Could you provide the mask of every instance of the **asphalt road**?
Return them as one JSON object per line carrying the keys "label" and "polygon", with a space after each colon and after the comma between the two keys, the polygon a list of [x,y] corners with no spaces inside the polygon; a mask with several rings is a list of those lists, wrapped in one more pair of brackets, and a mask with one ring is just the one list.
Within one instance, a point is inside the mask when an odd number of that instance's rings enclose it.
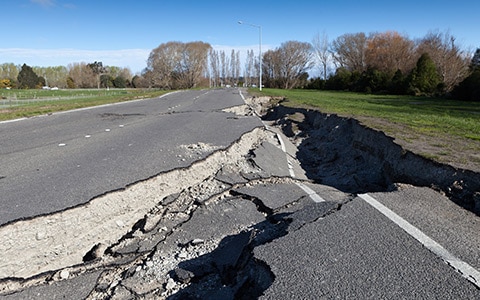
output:
{"label": "asphalt road", "polygon": [[[163,198],[151,213],[152,221],[146,218],[142,228],[130,232],[105,255],[112,262],[86,268],[68,268],[63,277],[60,271],[45,275],[48,286],[30,280],[31,287],[5,295],[5,299],[59,299],[63,297],[95,299],[147,298],[158,299],[245,299],[249,298],[272,299],[480,299],[480,222],[477,216],[457,206],[444,196],[430,188],[401,185],[391,191],[357,195],[342,192],[332,187],[306,181],[295,155],[296,147],[272,127],[279,141],[265,140],[245,154],[245,160],[229,161],[229,156],[200,183],[185,182],[183,190]],[[244,104],[237,88],[211,91],[192,91],[176,93],[159,98],[96,108],[0,124],[2,138],[0,186],[2,192],[0,217],[2,224],[79,205],[95,197],[171,170],[186,167],[218,150],[227,148],[243,134],[264,125],[258,117],[234,115],[221,109]],[[193,155],[184,148],[199,143],[209,144],[208,151]]]}
{"label": "asphalt road", "polygon": [[225,148],[245,132],[262,125],[258,118],[246,117],[248,121],[236,122],[233,114],[221,112],[223,108],[244,104],[235,89],[222,91],[192,91],[170,94],[160,98],[111,105],[27,119],[15,122],[0,123],[0,191],[0,224],[62,210],[82,204],[97,196],[172,169],[188,165],[199,157],[188,157],[179,146],[202,142],[217,148]]}

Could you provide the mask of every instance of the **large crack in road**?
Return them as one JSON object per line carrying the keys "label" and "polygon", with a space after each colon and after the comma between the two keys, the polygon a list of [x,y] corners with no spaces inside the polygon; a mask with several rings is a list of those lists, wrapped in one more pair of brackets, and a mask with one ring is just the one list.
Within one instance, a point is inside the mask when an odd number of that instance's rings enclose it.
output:
{"label": "large crack in road", "polygon": [[[0,237],[4,242],[0,246],[5,264],[0,265],[0,294],[7,299],[21,299],[31,290],[44,299],[52,289],[59,296],[90,299],[185,299],[250,299],[259,297],[275,281],[275,275],[267,264],[255,256],[255,248],[281,238],[309,224],[330,216],[352,201],[355,193],[393,189],[400,182],[437,188],[465,207],[477,212],[479,208],[478,174],[433,163],[401,149],[382,133],[371,131],[354,121],[310,111],[279,106],[267,112],[264,121],[283,130],[298,147],[297,157],[290,157],[288,163],[303,167],[307,176],[317,183],[290,176],[284,169],[264,168],[259,158],[266,153],[277,151],[285,156],[276,133],[264,128],[256,128],[225,149],[213,149],[205,144],[183,145],[183,149],[197,153],[204,151],[211,154],[187,167],[166,172],[94,198],[86,204],[49,215],[11,223],[0,228]],[[253,98],[245,105],[224,110],[241,116],[252,114],[252,106],[259,113],[265,113],[264,99]],[[310,185],[309,190],[322,189],[326,201],[313,202],[299,185]],[[420,175],[417,168],[422,168],[425,174]],[[79,289],[76,280],[83,283]]]}
{"label": "large crack in road", "polygon": [[354,119],[341,117],[331,114],[325,114],[318,111],[298,108],[291,108],[279,105],[265,113],[264,119],[272,122],[277,126],[281,127],[284,133],[292,139],[298,148],[297,157],[308,177],[316,182],[332,186],[349,193],[360,193],[378,191],[386,191],[395,188],[395,184],[401,183],[432,188],[443,193],[453,201],[468,210],[480,215],[480,173],[439,163],[406,150],[394,142],[394,139],[380,132],[364,126]]}

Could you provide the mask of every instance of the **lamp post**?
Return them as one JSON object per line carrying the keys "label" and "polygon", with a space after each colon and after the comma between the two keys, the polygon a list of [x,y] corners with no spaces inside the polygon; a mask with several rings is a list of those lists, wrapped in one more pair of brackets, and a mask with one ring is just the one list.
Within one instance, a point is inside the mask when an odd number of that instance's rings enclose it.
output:
{"label": "lamp post", "polygon": [[259,30],[259,88],[261,92],[262,90],[262,52],[261,48],[262,40],[262,29],[260,25],[258,25],[242,22],[244,21],[238,21],[238,24],[242,25],[243,24],[258,28]]}

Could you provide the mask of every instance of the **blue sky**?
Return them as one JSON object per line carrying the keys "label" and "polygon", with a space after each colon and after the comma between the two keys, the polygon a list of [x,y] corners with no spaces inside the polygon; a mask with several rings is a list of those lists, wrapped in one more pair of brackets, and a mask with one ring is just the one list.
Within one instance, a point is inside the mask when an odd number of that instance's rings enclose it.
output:
{"label": "blue sky", "polygon": [[325,33],[331,40],[345,33],[397,31],[413,39],[422,37],[431,31],[450,32],[463,50],[474,50],[480,46],[480,25],[478,21],[480,2],[468,0],[446,1],[405,0],[401,1],[377,0],[350,0],[272,1],[250,0],[230,1],[140,0],[134,1],[100,0],[0,0],[2,8],[0,50],[0,63],[27,64],[31,66],[55,66],[78,62],[102,61],[104,65],[128,67],[135,73],[146,67],[146,61],[151,50],[163,43],[171,41],[201,41],[209,43],[216,49],[230,51],[234,49],[246,53],[247,49],[258,50],[258,28],[238,24],[238,20],[262,26],[262,46],[263,50],[277,48],[281,43],[292,40],[310,42],[317,33]]}

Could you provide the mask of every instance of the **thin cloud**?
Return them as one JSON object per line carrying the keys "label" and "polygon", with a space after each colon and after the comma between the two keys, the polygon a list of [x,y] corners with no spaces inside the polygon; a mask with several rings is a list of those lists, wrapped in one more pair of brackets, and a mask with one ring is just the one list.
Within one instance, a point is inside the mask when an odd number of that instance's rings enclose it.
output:
{"label": "thin cloud", "polygon": [[[90,63],[96,61],[100,61],[105,65],[129,68],[133,73],[140,72],[147,67],[147,62],[151,49],[133,49],[111,50],[87,50],[67,48],[59,49],[42,49],[20,48],[0,48],[0,64],[7,63],[12,63],[19,65],[26,64],[30,66],[38,66],[42,67],[55,66],[68,66],[69,64],[85,62]],[[247,51],[253,50],[255,55],[258,56],[259,44],[255,44],[246,46],[212,45],[212,48],[217,51],[224,51],[229,57],[232,50],[240,53],[240,62],[244,63],[247,55]],[[272,45],[262,44],[262,53],[275,48]]]}
{"label": "thin cloud", "polygon": [[55,6],[55,1],[53,0],[30,0],[31,3],[40,5],[46,7]]}
{"label": "thin cloud", "polygon": [[72,9],[72,10],[77,8],[78,7],[74,4],[72,3],[67,3],[63,4],[63,7],[67,9]]}

